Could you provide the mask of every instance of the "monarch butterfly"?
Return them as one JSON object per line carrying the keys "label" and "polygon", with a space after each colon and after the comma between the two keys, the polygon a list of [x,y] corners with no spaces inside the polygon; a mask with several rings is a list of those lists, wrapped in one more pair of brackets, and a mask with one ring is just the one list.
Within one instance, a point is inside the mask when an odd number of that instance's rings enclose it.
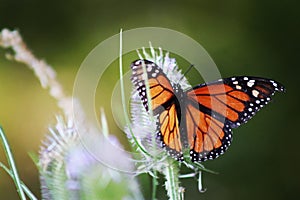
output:
{"label": "monarch butterfly", "polygon": [[[161,146],[166,149],[171,156],[180,161],[184,160],[184,151],[189,149],[190,159],[194,162],[202,162],[208,159],[215,159],[225,152],[232,141],[232,128],[236,128],[245,123],[259,110],[271,100],[271,96],[277,91],[281,92],[285,91],[284,86],[274,80],[263,78],[247,76],[239,76],[221,79],[214,82],[201,84],[184,91],[179,83],[173,85],[161,68],[153,62],[146,60],[136,60],[131,65],[132,73],[131,80],[137,91],[146,110],[149,111],[148,102],[149,98],[153,113],[157,118],[157,138],[160,142]],[[150,98],[147,97],[146,86],[146,81],[148,81]],[[144,74],[143,66],[144,64],[147,74],[147,79]]]}

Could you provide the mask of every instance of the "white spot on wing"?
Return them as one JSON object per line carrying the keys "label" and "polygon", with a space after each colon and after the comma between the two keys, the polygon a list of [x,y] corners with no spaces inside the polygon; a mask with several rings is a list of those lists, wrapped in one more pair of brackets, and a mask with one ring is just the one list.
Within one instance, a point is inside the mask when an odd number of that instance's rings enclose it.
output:
{"label": "white spot on wing", "polygon": [[150,65],[148,65],[147,70],[149,72],[153,71],[152,70],[152,66]]}
{"label": "white spot on wing", "polygon": [[256,90],[252,90],[252,95],[257,98],[259,94],[260,93]]}
{"label": "white spot on wing", "polygon": [[248,81],[247,84],[248,87],[252,87],[254,84],[254,82]]}
{"label": "white spot on wing", "polygon": [[243,88],[239,85],[236,85],[236,89],[241,90]]}

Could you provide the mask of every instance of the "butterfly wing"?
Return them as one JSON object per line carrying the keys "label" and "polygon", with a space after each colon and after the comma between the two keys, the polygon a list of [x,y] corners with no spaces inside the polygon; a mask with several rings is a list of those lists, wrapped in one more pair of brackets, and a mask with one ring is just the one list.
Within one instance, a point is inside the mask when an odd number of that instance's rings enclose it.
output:
{"label": "butterfly wing", "polygon": [[271,96],[277,91],[284,91],[284,87],[279,83],[273,80],[263,78],[244,76],[234,77],[224,79],[211,83],[199,85],[187,91],[186,124],[186,129],[188,141],[190,148],[191,159],[194,161],[204,161],[208,159],[213,159],[224,153],[230,144],[232,139],[232,128],[235,128],[248,121],[258,110],[271,101]]}
{"label": "butterfly wing", "polygon": [[[138,92],[144,106],[147,111],[149,111],[148,99],[151,100],[151,107],[154,115],[158,115],[157,127],[158,131],[157,136],[160,142],[162,147],[166,148],[169,154],[179,160],[183,160],[181,141],[179,129],[179,123],[178,119],[180,118],[178,111],[178,105],[176,104],[176,100],[173,88],[169,80],[161,69],[154,63],[150,61],[146,60],[136,60],[131,64],[132,74],[131,79]],[[150,97],[147,97],[146,86],[146,80],[148,80]],[[143,65],[145,66],[146,73],[147,77],[146,77],[144,72]]]}

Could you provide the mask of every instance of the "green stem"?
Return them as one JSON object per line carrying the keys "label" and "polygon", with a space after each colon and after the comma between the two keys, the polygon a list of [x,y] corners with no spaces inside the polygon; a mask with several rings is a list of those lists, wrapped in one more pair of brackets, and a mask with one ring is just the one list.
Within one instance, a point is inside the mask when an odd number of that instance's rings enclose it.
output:
{"label": "green stem", "polygon": [[152,200],[155,200],[157,187],[158,184],[157,179],[157,172],[155,169],[153,172],[154,176],[152,178]]}
{"label": "green stem", "polygon": [[183,200],[183,194],[179,187],[179,178],[178,174],[179,168],[178,170],[178,165],[174,164],[174,161],[170,159],[168,159],[168,165],[165,170],[166,185],[166,189],[170,200]]}
{"label": "green stem", "polygon": [[[37,199],[34,195],[22,181],[21,184],[22,188],[27,195],[31,200],[37,200]],[[12,179],[13,177],[13,173],[4,165],[0,162],[0,167],[2,167],[7,173],[7,174],[11,176]]]}
{"label": "green stem", "polygon": [[1,126],[0,127],[0,136],[2,140],[2,142],[5,152],[9,165],[11,169],[12,175],[12,179],[13,179],[16,186],[17,191],[19,195],[22,200],[26,200],[26,198],[23,190],[21,184],[16,167],[10,147],[6,138],[3,130]]}
{"label": "green stem", "polygon": [[120,41],[119,58],[119,69],[120,79],[121,97],[123,107],[123,111],[126,123],[128,126],[129,130],[131,134],[131,136],[134,142],[141,151],[148,156],[151,156],[139,143],[134,134],[132,130],[130,125],[130,121],[128,117],[126,105],[125,94],[124,83],[123,78],[123,74],[122,57],[122,30],[121,28],[120,35]]}

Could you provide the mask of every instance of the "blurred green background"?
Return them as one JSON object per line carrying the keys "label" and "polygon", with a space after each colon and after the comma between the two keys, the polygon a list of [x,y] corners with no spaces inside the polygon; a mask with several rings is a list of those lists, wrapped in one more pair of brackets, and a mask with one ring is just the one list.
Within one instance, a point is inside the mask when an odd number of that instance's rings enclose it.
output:
{"label": "blurred green background", "polygon": [[[284,84],[288,93],[275,95],[274,101],[256,115],[250,122],[234,131],[234,141],[226,154],[215,160],[206,162],[204,166],[219,172],[219,175],[204,174],[204,186],[208,191],[203,194],[198,193],[196,179],[187,179],[182,181],[186,194],[186,199],[235,199],[296,199],[300,190],[300,161],[299,150],[300,132],[298,126],[300,122],[299,107],[299,44],[299,5],[294,1],[262,1],[256,0],[198,1],[194,0],[180,1],[114,1],[79,0],[67,1],[24,1],[0,0],[0,28],[18,29],[28,45],[37,57],[45,59],[57,72],[59,81],[63,84],[67,93],[71,94],[74,80],[81,63],[86,56],[98,43],[119,32],[120,28],[126,30],[139,27],[152,26],[170,28],[188,35],[203,45],[218,66],[223,77],[238,75],[252,75],[272,78]],[[4,55],[6,51],[0,48],[0,123],[4,128],[14,153],[21,178],[32,190],[39,197],[39,180],[36,168],[27,152],[37,152],[49,124],[54,124],[56,115],[59,111],[54,100],[41,87],[31,71],[22,64],[6,60]],[[0,199],[18,199],[12,180],[1,169],[0,174]],[[105,106],[111,132],[119,136],[124,146],[128,146],[120,131],[111,119],[109,100],[101,100],[95,107]],[[146,198],[150,197],[149,179],[144,176],[141,180],[141,186]],[[114,85],[117,78],[108,71],[107,76],[108,85]],[[161,178],[158,199],[165,199],[163,182]],[[193,84],[199,83],[191,73],[187,75]],[[6,163],[3,149],[0,150],[0,161]],[[107,87],[101,91],[109,91],[113,88]]]}

